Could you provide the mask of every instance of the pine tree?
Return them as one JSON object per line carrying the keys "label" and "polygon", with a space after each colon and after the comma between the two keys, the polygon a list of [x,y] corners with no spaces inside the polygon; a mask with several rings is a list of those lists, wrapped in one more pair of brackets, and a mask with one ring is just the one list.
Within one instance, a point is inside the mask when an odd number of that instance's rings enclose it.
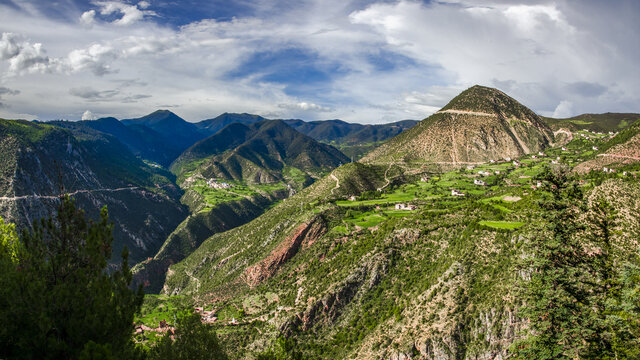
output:
{"label": "pine tree", "polygon": [[87,221],[84,214],[69,197],[63,197],[56,216],[37,223],[32,230],[23,234],[17,261],[12,262],[7,251],[0,252],[0,265],[3,272],[0,276],[0,297],[2,301],[0,313],[0,358],[33,359],[50,359],[92,357],[97,354],[102,358],[133,358],[140,355],[135,349],[132,339],[134,314],[140,309],[143,297],[141,288],[136,292],[129,288],[132,278],[127,262],[128,256],[126,249],[122,252],[122,263],[119,270],[107,273],[107,261],[111,257],[112,227],[105,207],[101,210],[99,222]]}

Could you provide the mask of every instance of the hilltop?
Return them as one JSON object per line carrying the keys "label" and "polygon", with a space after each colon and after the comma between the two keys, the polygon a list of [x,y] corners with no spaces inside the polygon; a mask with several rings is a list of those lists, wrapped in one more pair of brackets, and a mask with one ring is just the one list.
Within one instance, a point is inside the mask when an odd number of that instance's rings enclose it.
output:
{"label": "hilltop", "polygon": [[123,119],[122,123],[128,126],[142,125],[147,127],[162,135],[170,146],[180,150],[184,150],[199,140],[207,136],[200,132],[196,125],[185,120],[168,110],[158,110],[141,118]]}
{"label": "hilltop", "polygon": [[365,156],[361,161],[368,163],[393,163],[397,162],[421,164],[428,163],[455,166],[484,162],[506,158],[516,158],[523,155],[540,151],[550,146],[553,141],[553,135],[550,129],[535,113],[502,92],[488,87],[474,86],[462,92],[439,111],[421,122],[416,126],[402,133]]}

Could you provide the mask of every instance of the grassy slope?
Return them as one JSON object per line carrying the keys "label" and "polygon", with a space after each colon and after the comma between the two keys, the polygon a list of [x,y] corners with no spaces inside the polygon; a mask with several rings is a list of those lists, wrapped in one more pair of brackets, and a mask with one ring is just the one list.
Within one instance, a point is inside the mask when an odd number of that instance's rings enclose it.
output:
{"label": "grassy slope", "polygon": [[[548,149],[542,159],[529,156],[520,160],[527,166],[516,168],[509,163],[486,164],[471,170],[459,170],[432,177],[428,182],[419,181],[419,175],[406,176],[377,199],[368,199],[366,195],[354,201],[326,201],[337,184],[332,177],[327,177],[248,224],[208,239],[191,257],[172,267],[166,291],[195,295],[194,302],[217,310],[219,335],[236,351],[235,358],[248,357],[253,348],[261,349],[280,333],[293,335],[306,358],[378,358],[418,352],[434,356],[437,351],[451,352],[452,357],[470,358],[503,351],[523,324],[513,317],[514,308],[513,285],[516,280],[513,259],[518,257],[520,245],[543,225],[536,203],[542,193],[530,189],[538,172],[559,155],[565,164],[578,164],[590,151],[591,143],[578,139],[567,145],[568,150]],[[307,222],[320,213],[328,227],[326,233],[282,265],[275,276],[252,288],[244,282],[244,270],[266,256],[301,223]],[[334,194],[342,198],[380,187],[386,167],[371,167],[360,164],[350,164],[336,170],[341,186]],[[638,184],[611,178],[601,192],[625,194],[625,199],[636,199],[640,192]],[[477,171],[503,172],[483,178],[490,186],[473,186]],[[398,201],[418,205],[416,211],[395,211],[391,206]],[[638,211],[635,203],[616,203],[626,215],[629,210]],[[451,188],[467,192],[467,197],[450,197]],[[246,325],[237,327],[225,326],[233,318]],[[638,232],[636,220],[624,223]]]}

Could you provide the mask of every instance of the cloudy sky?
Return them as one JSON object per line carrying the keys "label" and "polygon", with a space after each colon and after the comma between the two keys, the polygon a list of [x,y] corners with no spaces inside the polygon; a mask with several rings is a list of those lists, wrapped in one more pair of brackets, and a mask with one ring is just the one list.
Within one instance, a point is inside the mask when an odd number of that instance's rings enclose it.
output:
{"label": "cloudy sky", "polygon": [[476,83],[499,88],[542,115],[565,117],[590,112],[640,112],[640,0],[513,1],[509,0],[377,1],[355,0],[153,0],[138,1],[42,0],[0,0],[0,118],[74,119],[110,116],[121,118],[139,117],[160,108],[171,110],[189,121],[197,121],[228,112],[247,112],[274,118],[337,119],[365,123],[377,123],[408,119],[422,119],[437,110],[460,91]]}

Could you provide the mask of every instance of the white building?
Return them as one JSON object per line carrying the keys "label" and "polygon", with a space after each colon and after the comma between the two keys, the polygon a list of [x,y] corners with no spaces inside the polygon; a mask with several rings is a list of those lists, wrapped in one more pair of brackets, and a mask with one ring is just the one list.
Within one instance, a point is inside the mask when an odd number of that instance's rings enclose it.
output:
{"label": "white building", "polygon": [[486,186],[486,183],[485,182],[481,180],[475,179],[474,182],[475,185],[484,186]]}
{"label": "white building", "polygon": [[454,196],[465,196],[465,194],[454,189],[452,190],[451,191],[451,195]]}

